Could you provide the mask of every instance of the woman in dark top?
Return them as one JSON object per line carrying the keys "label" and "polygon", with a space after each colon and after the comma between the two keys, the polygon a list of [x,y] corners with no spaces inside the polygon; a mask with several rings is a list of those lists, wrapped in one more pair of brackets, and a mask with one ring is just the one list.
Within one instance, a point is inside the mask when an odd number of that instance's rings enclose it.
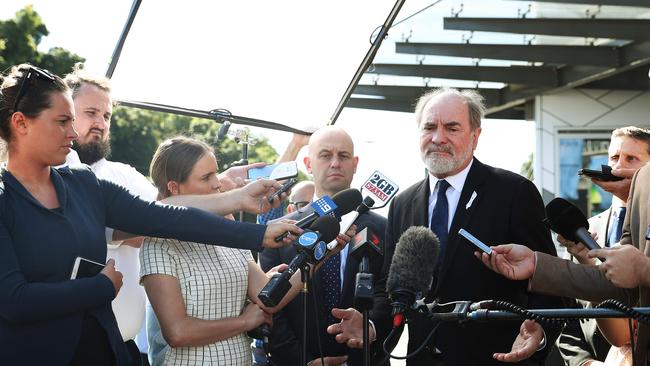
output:
{"label": "woman in dark top", "polygon": [[7,143],[8,159],[6,167],[0,170],[0,363],[10,365],[128,365],[131,361],[125,350],[110,303],[121,287],[121,276],[111,261],[95,276],[69,280],[75,257],[81,257],[104,264],[106,257],[104,230],[106,226],[137,234],[232,246],[244,249],[260,250],[262,245],[272,245],[274,237],[285,231],[302,232],[297,226],[284,223],[266,227],[254,224],[236,223],[199,210],[142,201],[119,186],[96,178],[88,168],[50,168],[63,163],[77,134],[73,127],[74,110],[69,91],[61,79],[44,70],[28,65],[15,66],[2,81],[0,89],[0,137]]}

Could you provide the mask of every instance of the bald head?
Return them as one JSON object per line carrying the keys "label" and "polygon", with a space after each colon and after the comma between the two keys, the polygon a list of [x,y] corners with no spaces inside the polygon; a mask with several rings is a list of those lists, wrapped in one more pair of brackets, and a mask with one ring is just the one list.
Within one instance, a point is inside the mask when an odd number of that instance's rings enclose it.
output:
{"label": "bald head", "polygon": [[288,212],[292,212],[305,206],[309,204],[312,200],[314,196],[315,188],[313,181],[301,181],[294,186],[291,191],[289,199],[290,203],[287,208]]}
{"label": "bald head", "polygon": [[354,154],[354,147],[352,139],[349,134],[339,127],[333,126],[327,126],[318,130],[311,136],[308,147],[308,155],[304,160],[305,165],[309,173],[313,175],[316,193],[320,197],[324,195],[332,196],[342,190],[349,188],[358,163],[358,159]]}

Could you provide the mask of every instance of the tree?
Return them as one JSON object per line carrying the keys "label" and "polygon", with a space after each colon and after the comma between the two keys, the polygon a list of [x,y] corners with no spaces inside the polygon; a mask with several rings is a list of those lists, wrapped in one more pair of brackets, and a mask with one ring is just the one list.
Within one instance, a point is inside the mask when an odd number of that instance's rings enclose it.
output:
{"label": "tree", "polygon": [[39,52],[37,48],[43,37],[47,36],[49,32],[41,18],[30,4],[16,13],[14,19],[0,21],[0,70],[8,70],[11,66],[23,63],[28,63],[45,68],[58,75],[63,75],[71,71],[75,63],[86,61],[82,57],[59,47],[53,47],[47,53]]}
{"label": "tree", "polygon": [[528,158],[522,165],[520,169],[520,174],[525,177],[532,181],[534,178],[534,172],[533,163],[534,157],[533,153],[531,153]]}
{"label": "tree", "polygon": [[[164,139],[179,135],[191,136],[202,140],[214,147],[219,161],[219,170],[226,170],[233,162],[241,159],[241,145],[228,138],[217,142],[217,135],[220,125],[212,121],[138,109],[118,106],[114,111],[111,128],[111,143],[112,149],[111,160],[119,161],[132,165],[143,174],[148,175],[150,161],[157,147]],[[256,162],[260,161],[271,162],[275,161],[278,155],[266,138],[258,138],[258,142],[248,148],[249,162]]]}

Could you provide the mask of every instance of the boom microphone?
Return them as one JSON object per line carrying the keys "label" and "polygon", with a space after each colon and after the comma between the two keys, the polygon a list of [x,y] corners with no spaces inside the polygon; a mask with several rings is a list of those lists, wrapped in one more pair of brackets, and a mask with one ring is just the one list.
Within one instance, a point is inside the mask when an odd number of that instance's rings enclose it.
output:
{"label": "boom microphone", "polygon": [[291,287],[290,279],[295,272],[303,267],[306,263],[310,263],[314,264],[320,262],[325,256],[327,252],[327,243],[335,238],[339,232],[339,223],[334,217],[328,216],[324,216],[315,220],[309,229],[305,230],[301,236],[293,243],[297,253],[284,272],[275,274],[273,276],[260,292],[258,297],[266,307],[276,307]]}
{"label": "boom microphone", "polygon": [[393,328],[402,326],[404,318],[403,313],[414,304],[417,295],[426,296],[430,289],[433,278],[433,274],[439,251],[440,242],[431,230],[422,226],[414,226],[407,229],[401,236],[396,246],[387,277],[386,288],[392,301]]}
{"label": "boom microphone", "polygon": [[[279,219],[293,219],[298,220],[295,225],[301,228],[309,227],[317,218],[326,215],[335,214],[337,218],[350,212],[356,208],[362,201],[361,193],[356,189],[351,188],[339,192],[330,199],[326,195],[310,204],[311,211],[307,210],[299,216],[293,213],[285,216]],[[285,238],[289,233],[287,232],[275,238],[275,241],[278,242]]]}
{"label": "boom microphone", "polygon": [[567,239],[576,242],[580,242],[590,249],[600,249],[600,247],[587,230],[589,226],[588,220],[578,208],[570,202],[564,199],[557,197],[547,204],[545,208],[547,217],[544,221],[553,231],[561,235]]}

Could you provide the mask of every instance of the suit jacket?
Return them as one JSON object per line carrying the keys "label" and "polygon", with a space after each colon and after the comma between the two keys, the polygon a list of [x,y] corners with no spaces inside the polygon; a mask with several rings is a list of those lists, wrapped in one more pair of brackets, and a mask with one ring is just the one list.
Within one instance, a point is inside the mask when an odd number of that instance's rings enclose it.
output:
{"label": "suit jacket", "polygon": [[[590,319],[575,323],[571,323],[566,326],[560,335],[557,342],[558,349],[564,361],[566,366],[579,366],[589,360],[595,360],[604,361],[610,349],[610,345],[600,332],[595,319]],[[606,241],[609,234],[609,230],[612,207],[610,207],[599,214],[594,216],[589,219],[589,231],[597,234],[597,242],[601,247],[605,247]],[[574,300],[571,304],[577,308],[591,308],[591,303],[583,300]],[[575,261],[571,255],[567,252],[566,258]]]}
{"label": "suit jacket", "polygon": [[[577,298],[597,302],[611,298],[618,299],[634,306],[650,306],[650,291],[646,286],[633,289],[623,289],[615,287],[597,268],[584,266],[538,253],[536,269],[529,285],[532,291]],[[623,226],[623,233],[620,241],[620,245],[633,245],[641,250],[646,256],[650,255],[650,249],[646,235],[650,221],[650,165],[646,165],[638,171],[633,179],[627,206],[627,212]],[[645,365],[647,358],[647,350],[650,344],[650,327],[641,323],[638,330],[637,347],[635,362],[639,365]]]}
{"label": "suit jacket", "polygon": [[[508,243],[523,243],[534,249],[555,255],[555,249],[548,230],[543,224],[544,208],[542,200],[535,186],[528,180],[516,174],[485,165],[474,159],[465,182],[449,233],[446,254],[441,266],[437,270],[428,299],[437,298],[444,302],[460,300],[476,301],[489,299],[504,300],[521,306],[538,308],[556,306],[559,300],[529,294],[526,290],[526,283],[521,281],[510,281],[486,268],[473,254],[476,248],[457,234],[462,227],[489,245]],[[518,333],[519,323],[499,322],[458,324],[454,322],[440,324],[433,340],[427,344],[425,349],[407,361],[408,365],[433,365],[434,347],[438,348],[446,365],[482,365],[499,364],[491,357],[494,352],[510,350],[513,341]],[[383,274],[387,274],[397,242],[402,233],[411,226],[428,226],[429,176],[424,180],[412,186],[396,197],[390,207],[386,237],[386,253]],[[390,327],[390,306],[385,287],[385,277],[378,282],[373,317],[380,339],[385,337]],[[419,314],[409,315],[409,338],[408,351],[412,352],[421,345],[433,327],[431,322]],[[475,191],[475,198],[469,203]]]}
{"label": "suit jacket", "polygon": [[[275,315],[269,344],[273,362],[277,365],[300,365],[300,358],[302,350],[303,306],[302,295],[299,295],[282,310]],[[353,350],[336,342],[333,336],[326,333],[326,329],[329,324],[324,309],[324,295],[322,283],[319,276],[315,273],[308,298],[307,319],[307,361],[320,357],[316,335],[315,326],[317,326],[321,341],[324,356],[336,356],[348,354],[348,365],[360,365],[362,358],[360,350]],[[349,255],[346,262],[339,308],[347,308],[353,306],[355,280],[359,265],[359,261]],[[276,249],[265,249],[260,255],[260,264],[264,271],[282,263],[288,263],[296,256],[296,251],[291,245]],[[386,218],[374,213],[370,212],[360,216],[356,222],[357,231],[362,231],[371,221],[382,241],[386,226]],[[375,280],[379,277],[381,266],[379,264],[374,272]],[[313,297],[315,296],[319,307],[318,312],[314,311]]]}

